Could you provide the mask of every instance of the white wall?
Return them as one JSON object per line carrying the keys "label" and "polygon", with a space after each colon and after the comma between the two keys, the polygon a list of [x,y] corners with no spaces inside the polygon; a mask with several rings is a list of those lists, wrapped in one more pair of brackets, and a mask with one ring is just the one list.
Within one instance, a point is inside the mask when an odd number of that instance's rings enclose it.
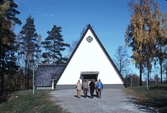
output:
{"label": "white wall", "polygon": [[[104,83],[102,84],[123,84],[120,78],[117,74],[109,60],[96,40],[90,30],[89,29],[79,46],[72,58],[62,75],[57,84],[57,85],[61,85],[76,84],[79,78],[82,71],[99,71],[98,79],[102,79],[100,80]],[[86,39],[89,35],[90,36],[93,38],[93,41],[89,43]]]}

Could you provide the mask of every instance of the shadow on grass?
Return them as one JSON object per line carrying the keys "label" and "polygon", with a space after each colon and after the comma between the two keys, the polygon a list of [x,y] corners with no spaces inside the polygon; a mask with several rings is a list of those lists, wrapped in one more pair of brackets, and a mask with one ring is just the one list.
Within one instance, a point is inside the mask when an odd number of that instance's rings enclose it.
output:
{"label": "shadow on grass", "polygon": [[132,99],[134,103],[138,105],[139,109],[141,109],[148,112],[153,113],[166,113],[167,111],[167,105],[166,107],[167,103],[167,100],[165,99],[161,99],[155,98],[154,101],[148,101],[150,100],[146,101],[139,101],[138,99],[134,98]]}
{"label": "shadow on grass", "polygon": [[[165,97],[160,97],[162,98],[156,97],[155,97],[148,102],[151,104],[153,105],[151,106],[158,108],[160,112],[161,113],[166,113],[167,111],[167,98]],[[164,93],[164,95],[165,95],[165,94]]]}
{"label": "shadow on grass", "polygon": [[141,101],[138,99],[134,97],[135,98],[130,98],[134,104],[135,103],[137,106],[139,110],[140,108],[140,111],[143,111],[149,113],[158,113],[158,109],[151,106],[150,103],[149,103],[145,101]]}
{"label": "shadow on grass", "polygon": [[[132,99],[133,102],[139,105],[139,109],[152,110],[153,112],[154,113],[167,113],[167,85],[165,84],[161,84],[159,85],[155,85],[149,86],[149,89],[147,90],[146,91],[145,87],[138,87],[132,88],[137,94],[138,95],[133,98]],[[143,95],[147,98],[143,99],[142,99],[143,97],[142,96]]]}
{"label": "shadow on grass", "polygon": [[167,111],[167,85],[165,84],[158,84],[160,85],[155,85],[150,87],[149,89],[151,93],[150,92],[148,96],[147,94],[148,99],[148,103],[149,103],[154,107],[158,108],[160,113],[166,113]]}

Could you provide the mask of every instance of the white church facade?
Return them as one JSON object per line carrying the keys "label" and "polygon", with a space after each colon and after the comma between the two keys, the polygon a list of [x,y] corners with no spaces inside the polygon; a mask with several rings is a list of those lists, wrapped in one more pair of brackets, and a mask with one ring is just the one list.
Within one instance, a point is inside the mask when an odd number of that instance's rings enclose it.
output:
{"label": "white church facade", "polygon": [[123,88],[125,87],[124,80],[122,76],[119,72],[114,63],[107,52],[97,36],[92,28],[90,24],[89,24],[86,29],[83,35],[79,41],[71,56],[70,57],[68,62],[67,65],[65,65],[60,74],[56,79],[56,82],[52,82],[55,78],[53,77],[51,78],[52,89],[54,83],[57,90],[62,89],[73,89],[78,80],[81,80],[81,83],[83,79],[92,79],[96,80],[101,79],[102,82],[104,86],[104,88]]}
{"label": "white church facade", "polygon": [[96,80],[100,79],[107,88],[112,87],[124,87],[124,81],[122,76],[118,71],[115,65],[105,49],[99,39],[90,25],[88,25],[87,28],[84,33],[74,51],[70,58],[68,63],[58,81],[56,88],[61,89],[73,85],[75,85],[78,80],[80,79],[81,81],[84,79],[96,79]]}

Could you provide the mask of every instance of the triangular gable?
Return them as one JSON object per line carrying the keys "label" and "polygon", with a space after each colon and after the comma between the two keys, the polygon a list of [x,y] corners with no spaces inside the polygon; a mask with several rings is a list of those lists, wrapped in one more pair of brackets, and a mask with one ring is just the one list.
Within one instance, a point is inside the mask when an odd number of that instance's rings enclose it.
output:
{"label": "triangular gable", "polygon": [[57,85],[68,85],[75,84],[79,78],[80,80],[82,72],[92,71],[93,72],[99,72],[98,79],[101,79],[104,85],[105,84],[123,84],[124,86],[124,80],[122,76],[119,72],[114,63],[105,49],[97,36],[92,28],[90,24],[89,24],[83,35],[79,41],[76,47],[71,55],[69,59],[69,61],[64,69],[64,70],[59,79]]}

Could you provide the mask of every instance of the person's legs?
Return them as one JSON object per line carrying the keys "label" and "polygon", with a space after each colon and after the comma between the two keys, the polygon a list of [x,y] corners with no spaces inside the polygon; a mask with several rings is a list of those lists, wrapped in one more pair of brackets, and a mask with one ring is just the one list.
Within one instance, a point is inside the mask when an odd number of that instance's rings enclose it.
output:
{"label": "person's legs", "polygon": [[93,90],[91,88],[90,93],[92,99],[93,97]]}
{"label": "person's legs", "polygon": [[84,89],[84,97],[86,97],[86,89]]}
{"label": "person's legs", "polygon": [[85,92],[85,97],[87,97],[87,90],[88,92],[87,88]]}
{"label": "person's legs", "polygon": [[79,97],[80,99],[81,94],[81,90],[78,90]]}
{"label": "person's legs", "polygon": [[98,89],[98,98],[101,98],[101,89]]}
{"label": "person's legs", "polygon": [[80,98],[80,95],[81,91],[79,90],[77,90],[77,97]]}
{"label": "person's legs", "polygon": [[94,94],[94,88],[92,92],[92,98]]}
{"label": "person's legs", "polygon": [[96,91],[96,97],[98,97],[98,91]]}
{"label": "person's legs", "polygon": [[79,90],[77,90],[77,97],[79,97]]}

